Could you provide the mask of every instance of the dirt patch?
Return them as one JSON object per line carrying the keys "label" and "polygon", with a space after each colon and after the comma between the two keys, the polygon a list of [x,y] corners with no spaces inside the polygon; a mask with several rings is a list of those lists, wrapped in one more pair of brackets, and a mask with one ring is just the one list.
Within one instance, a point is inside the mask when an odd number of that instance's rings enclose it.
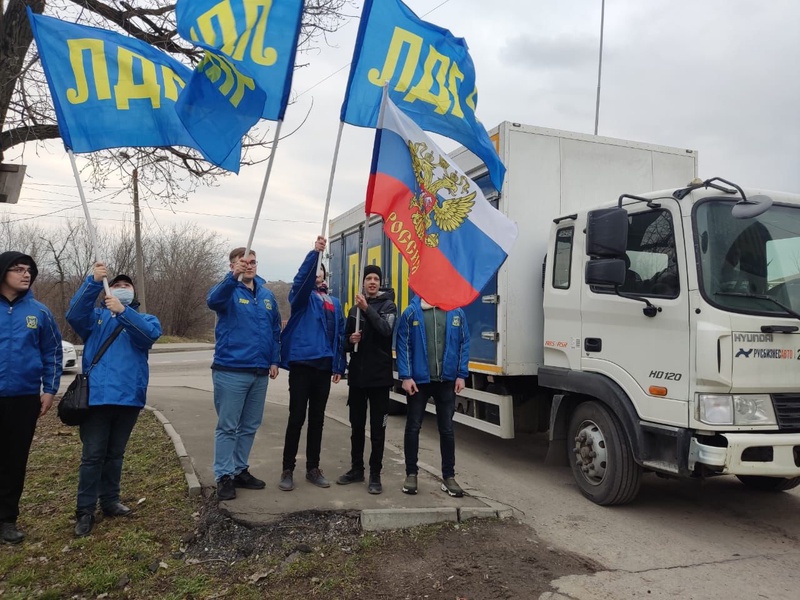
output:
{"label": "dirt patch", "polygon": [[255,527],[236,522],[218,511],[213,502],[209,501],[201,525],[185,550],[186,562],[219,563],[222,570],[238,561],[250,574],[245,576],[267,598],[337,598],[383,600],[437,600],[488,600],[537,597],[543,592],[551,590],[550,582],[564,575],[593,573],[598,569],[586,559],[560,551],[541,541],[530,528],[514,520],[475,520],[462,524],[444,524],[387,532],[362,532],[356,512],[336,513],[307,512],[292,515],[278,523]]}

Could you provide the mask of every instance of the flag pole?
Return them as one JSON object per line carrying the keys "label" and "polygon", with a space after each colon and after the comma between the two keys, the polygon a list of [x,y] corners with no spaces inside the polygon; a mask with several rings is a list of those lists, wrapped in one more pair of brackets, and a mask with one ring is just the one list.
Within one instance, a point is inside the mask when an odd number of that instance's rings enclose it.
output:
{"label": "flag pole", "polygon": [[[344,122],[340,120],[339,127],[335,144],[334,154],[331,169],[324,210],[321,234],[320,235],[325,239],[328,223],[328,217],[334,179],[337,164],[340,145],[343,130]],[[317,272],[319,272],[322,259],[322,253],[320,253],[318,259],[317,268]]]}
{"label": "flag pole", "polygon": [[[361,248],[361,255],[359,276],[359,280],[362,292],[364,291],[363,281],[366,262],[367,238],[370,215],[366,210],[366,203],[365,206],[365,218],[364,225]],[[383,87],[378,120],[377,125],[376,136],[383,126],[385,107],[386,100],[388,96],[388,80]],[[355,332],[360,332],[360,308],[357,307]],[[355,344],[354,351],[358,352],[358,344]]]}
{"label": "flag pole", "polygon": [[[245,260],[249,256],[260,216],[275,156],[276,155],[280,132],[283,121],[279,119],[276,124],[276,129],[273,142],[272,151],[269,159],[256,210],[253,222],[245,250],[244,256]],[[243,274],[239,276],[239,281],[243,279]]]}
{"label": "flag pole", "polygon": [[604,8],[605,0],[602,0],[601,7],[601,16],[600,39],[599,53],[598,70],[597,92],[596,103],[596,110],[594,132],[595,137],[598,133],[600,102],[601,81],[602,67],[603,45],[604,23]]}
{"label": "flag pole", "polygon": [[[98,255],[96,235],[85,196],[74,155],[71,149],[67,148],[68,155],[70,159],[85,217],[89,234],[92,250],[94,263],[98,263]],[[103,284],[106,295],[110,296],[111,292],[108,282],[107,277],[103,277]]]}

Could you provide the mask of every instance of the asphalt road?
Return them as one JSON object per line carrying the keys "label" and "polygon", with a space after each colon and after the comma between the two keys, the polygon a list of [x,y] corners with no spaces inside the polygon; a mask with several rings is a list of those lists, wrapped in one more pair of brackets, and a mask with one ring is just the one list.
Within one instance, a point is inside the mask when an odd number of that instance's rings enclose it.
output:
{"label": "asphalt road", "polygon": [[[796,600],[800,595],[800,488],[786,493],[758,493],[746,489],[730,476],[701,482],[666,480],[650,475],[645,478],[640,495],[634,503],[621,507],[604,508],[593,504],[581,496],[567,468],[545,466],[546,438],[528,435],[505,441],[456,423],[456,468],[458,481],[488,497],[513,508],[517,516],[555,547],[579,554],[596,562],[602,569],[594,575],[565,577],[553,583],[558,592],[547,598],[598,599],[652,598]],[[151,381],[169,380],[177,374],[210,384],[211,350],[151,354]],[[420,461],[438,466],[438,442],[434,418],[426,419],[420,441]],[[328,412],[346,420],[346,384],[334,385],[328,405]],[[402,447],[404,416],[391,416],[387,434],[389,443]],[[283,371],[271,387],[287,385],[287,375]]]}

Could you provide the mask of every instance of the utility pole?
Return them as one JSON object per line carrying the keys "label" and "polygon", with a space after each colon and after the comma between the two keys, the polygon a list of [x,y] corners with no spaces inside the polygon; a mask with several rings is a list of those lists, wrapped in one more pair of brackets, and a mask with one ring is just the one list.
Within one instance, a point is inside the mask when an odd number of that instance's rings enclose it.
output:
{"label": "utility pole", "polygon": [[140,305],[140,309],[142,313],[147,313],[143,254],[142,247],[139,202],[138,189],[138,168],[134,167],[132,174],[133,198],[134,216],[135,238],[136,266],[136,292]]}
{"label": "utility pole", "polygon": [[604,23],[604,8],[605,0],[602,0],[601,7],[601,16],[600,39],[599,59],[597,88],[596,107],[596,111],[594,131],[594,135],[598,135],[599,115],[600,101],[601,81],[602,65],[603,45]]}

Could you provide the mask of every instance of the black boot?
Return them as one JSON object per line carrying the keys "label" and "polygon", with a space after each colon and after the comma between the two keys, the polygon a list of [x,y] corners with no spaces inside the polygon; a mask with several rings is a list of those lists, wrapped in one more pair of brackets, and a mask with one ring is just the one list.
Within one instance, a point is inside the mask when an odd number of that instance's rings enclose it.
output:
{"label": "black boot", "polygon": [[380,475],[379,473],[375,474],[370,474],[368,488],[368,493],[377,495],[382,493],[382,487]]}
{"label": "black boot", "polygon": [[351,469],[346,473],[337,478],[336,483],[341,485],[345,485],[358,482],[362,482],[365,480],[364,475],[363,469],[360,470],[356,469]]}
{"label": "black boot", "polygon": [[0,525],[0,534],[4,543],[11,544],[18,544],[22,542],[25,536],[25,534],[17,528],[16,523],[12,522],[5,522]]}
{"label": "black boot", "polygon": [[85,513],[78,515],[76,524],[74,530],[75,535],[78,537],[83,537],[89,535],[91,532],[95,523],[95,516],[91,513]]}

